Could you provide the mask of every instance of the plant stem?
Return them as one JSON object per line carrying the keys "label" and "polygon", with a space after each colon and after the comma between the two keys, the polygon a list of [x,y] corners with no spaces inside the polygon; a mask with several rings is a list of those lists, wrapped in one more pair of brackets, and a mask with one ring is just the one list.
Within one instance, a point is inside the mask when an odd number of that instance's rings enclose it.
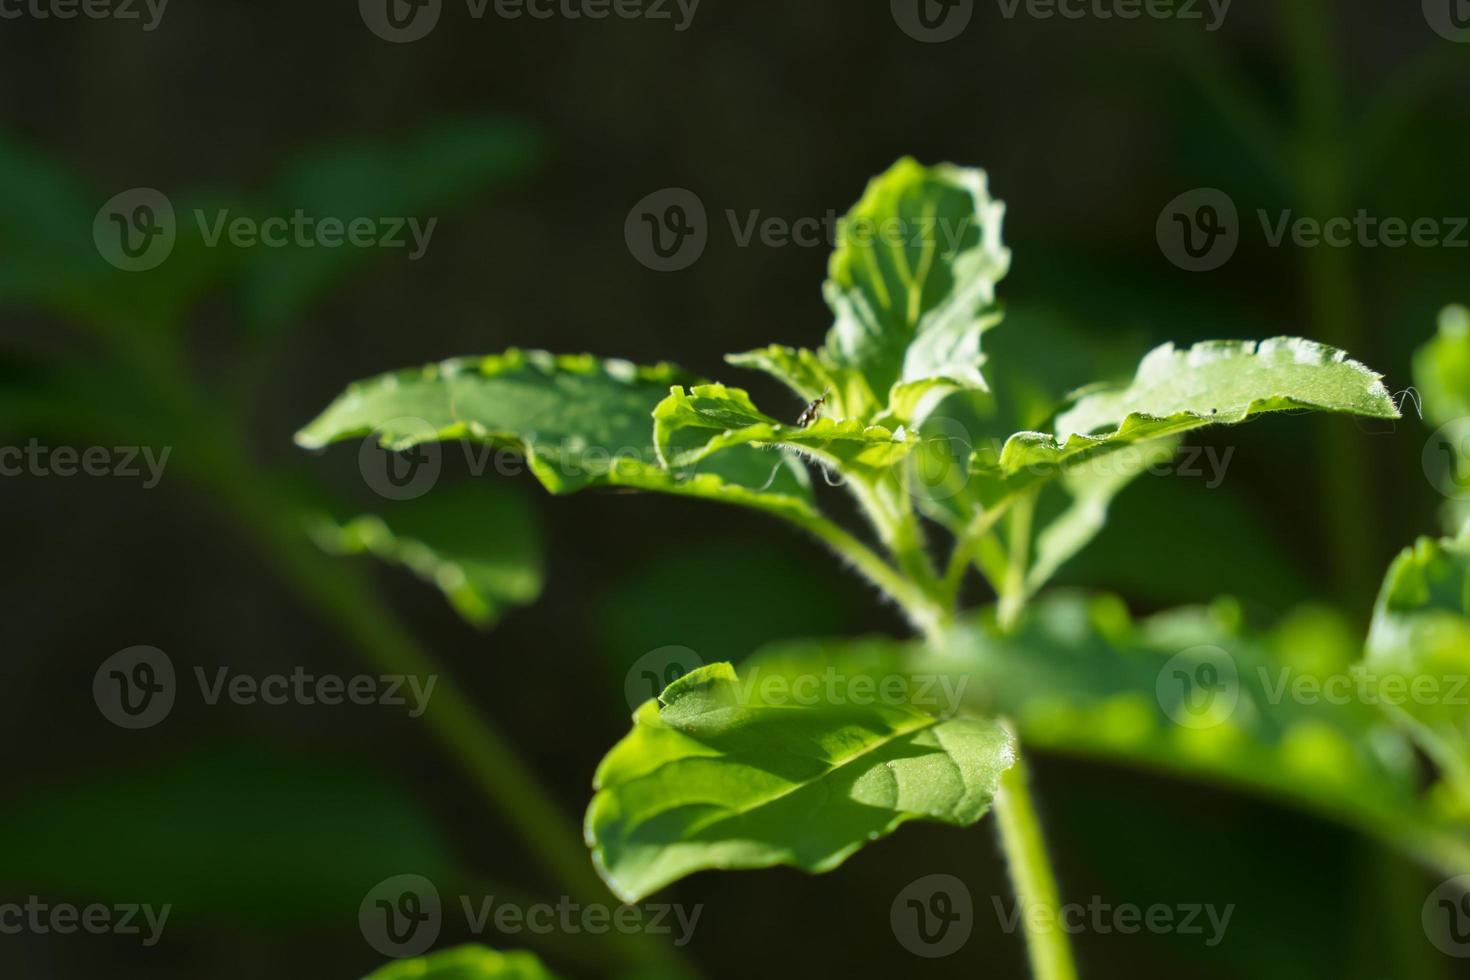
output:
{"label": "plant stem", "polygon": [[[1025,927],[1029,959],[1034,980],[1076,980],[1077,973],[1068,937],[1063,929],[1058,888],[1029,786],[1027,768],[1018,746],[1014,764],[1004,773],[994,804],[1001,843],[1006,856],[1020,920]],[[1038,917],[1051,925],[1040,928],[1033,927],[1031,910],[1046,909],[1046,915]]]}
{"label": "plant stem", "polygon": [[[275,494],[257,478],[253,486],[243,473],[233,479],[217,473],[211,485],[253,535],[265,555],[293,587],[354,642],[371,663],[389,673],[439,678],[432,708],[422,716],[426,726],[470,778],[482,797],[501,814],[555,881],[571,897],[588,904],[617,902],[594,871],[583,842],[533,773],[491,721],[461,691],[437,661],[386,611],[359,570],[350,564],[317,552],[298,525],[300,514],[288,498]],[[609,933],[605,939],[623,963],[689,972],[675,953],[647,934]]]}
{"label": "plant stem", "polygon": [[913,625],[932,641],[939,638],[948,626],[952,618],[948,609],[939,603],[921,587],[906,577],[853,535],[831,521],[816,515],[799,515],[787,512],[773,512],[811,533],[830,547],[900,606]]}
{"label": "plant stem", "polygon": [[1009,561],[1005,580],[1002,587],[998,617],[1000,627],[1007,632],[1013,630],[1017,624],[1027,599],[1026,573],[1029,562],[1031,532],[1038,493],[1033,492],[1020,497],[1012,506],[1009,516]]}
{"label": "plant stem", "polygon": [[[978,514],[961,533],[947,565],[943,580],[944,589],[952,605],[957,604],[966,573],[971,562],[975,560],[985,539],[1008,510],[1015,498],[1008,498],[999,504]],[[980,571],[986,575],[986,569],[981,564]],[[995,586],[999,592],[999,583],[991,582]]]}

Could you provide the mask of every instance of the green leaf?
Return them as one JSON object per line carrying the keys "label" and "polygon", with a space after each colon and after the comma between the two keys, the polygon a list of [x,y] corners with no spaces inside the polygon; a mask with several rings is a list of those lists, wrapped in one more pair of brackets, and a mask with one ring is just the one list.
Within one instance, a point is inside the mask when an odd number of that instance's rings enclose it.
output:
{"label": "green leaf", "polygon": [[1014,747],[1005,731],[993,722],[967,718],[942,719],[902,701],[820,700],[794,703],[774,696],[767,684],[743,688],[730,664],[713,664],[689,673],[635,712],[633,731],[614,747],[598,768],[595,796],[587,813],[586,834],[600,872],[619,896],[633,902],[695,871],[714,868],[757,868],[786,864],[809,872],[830,871],[865,844],[916,818],[964,826],[978,821],[988,809],[1003,771],[1012,763]]}
{"label": "green leaf", "polygon": [[828,360],[822,352],[776,345],[772,345],[765,348],[742,353],[726,355],[725,360],[730,364],[764,372],[783,382],[804,401],[809,403],[826,394],[830,403],[844,404],[861,395],[861,390],[849,392],[841,380],[842,370]]}
{"label": "green leaf", "polygon": [[677,385],[653,412],[655,445],[665,467],[684,470],[730,447],[752,445],[796,450],[837,468],[882,471],[902,460],[912,448],[913,440],[901,429],[895,432],[880,426],[866,426],[854,420],[835,421],[821,416],[805,427],[784,424],[757,410],[745,391],[717,384],[695,386],[686,391]]}
{"label": "green leaf", "polygon": [[1400,416],[1380,376],[1338,350],[1302,339],[1281,337],[1261,342],[1219,341],[1202,343],[1184,351],[1166,343],[1143,358],[1134,381],[1126,386],[1099,386],[1079,392],[1071,408],[1057,418],[1054,435],[1026,431],[1010,437],[997,459],[981,460],[978,472],[1011,486],[1031,484],[1058,474],[1063,468],[1143,442],[1163,438],[1213,424],[1236,424],[1266,413],[1306,409],[1394,420]]}
{"label": "green leaf", "polygon": [[[359,218],[417,220],[420,228],[483,189],[529,172],[539,157],[538,139],[523,126],[507,120],[480,118],[441,122],[412,138],[386,145],[360,144],[318,149],[299,158],[283,173],[254,217],[291,216],[298,210],[315,219],[334,218],[346,224]],[[384,253],[384,249],[304,247],[294,243],[284,248],[255,248],[248,257],[242,298],[248,323],[255,330],[271,329],[298,318],[315,299],[355,268]],[[391,256],[408,256],[415,244],[407,225],[396,235],[405,245],[386,252]]]}
{"label": "green leaf", "polygon": [[382,514],[364,514],[342,522],[320,513],[312,518],[309,529],[318,545],[328,552],[341,555],[372,554],[386,562],[406,568],[442,592],[459,615],[482,630],[493,626],[507,608],[532,603],[543,587],[542,546],[534,512],[519,495],[493,489],[494,485],[482,481],[469,485],[457,485],[429,495],[386,505]]}
{"label": "green leaf", "polygon": [[1462,306],[1451,306],[1440,315],[1438,335],[1418,350],[1414,359],[1415,383],[1422,397],[1426,418],[1436,427],[1470,416],[1470,310]]}
{"label": "green leaf", "polygon": [[[943,380],[951,388],[985,389],[979,336],[997,320],[992,311],[996,285],[1009,269],[1010,254],[1000,241],[1005,206],[990,199],[985,172],[948,165],[925,167],[906,157],[875,179],[839,226],[840,242],[829,263],[829,277],[823,292],[835,317],[825,351],[833,364],[856,369],[865,379],[875,405],[913,402],[899,387]],[[921,416],[910,414],[899,419],[912,425]]]}
{"label": "green leaf", "polygon": [[429,877],[451,878],[456,865],[434,822],[414,794],[375,773],[258,752],[215,749],[158,767],[115,766],[90,778],[70,777],[64,785],[37,787],[0,809],[0,836],[26,845],[8,848],[0,879],[7,892],[29,889],[102,901],[172,903],[176,921],[193,925],[224,922],[272,928],[301,923],[337,923],[376,882],[411,868]]}
{"label": "green leaf", "polygon": [[507,448],[525,456],[531,473],[552,493],[565,494],[592,487],[618,486],[726,502],[788,515],[814,515],[808,475],[793,461],[746,447],[735,448],[688,470],[673,472],[659,467],[653,441],[653,410],[668,394],[671,385],[691,380],[669,364],[641,368],[625,361],[512,349],[501,355],[456,359],[379,376],[353,385],[295,437],[300,446],[314,450],[338,441],[375,435],[385,447],[400,451],[427,442],[462,439]]}
{"label": "green leaf", "polygon": [[394,962],[375,971],[363,980],[554,980],[554,976],[534,954],[523,952],[498,952],[483,946],[467,945],[421,957]]}
{"label": "green leaf", "polygon": [[[1457,541],[1422,540],[1402,553],[1391,566],[1378,599],[1367,646],[1366,666],[1377,675],[1390,716],[1401,722],[1439,766],[1459,797],[1457,806],[1462,819],[1470,819],[1470,707],[1466,706],[1465,678],[1470,675],[1470,537],[1470,532]],[[1404,695],[1396,697],[1386,683],[1393,678]]]}
{"label": "green leaf", "polygon": [[1300,409],[1345,413],[1387,419],[1400,417],[1380,376],[1335,348],[1298,338],[1278,337],[1257,343],[1240,341],[1205,342],[1182,351],[1167,343],[1146,355],[1133,382],[1126,387],[1104,388],[1084,393],[1055,423],[1059,436],[1092,434],[1136,420],[1175,420],[1179,423],[1237,423],[1262,413]]}
{"label": "green leaf", "polygon": [[176,240],[166,262],[144,273],[118,270],[104,259],[94,238],[94,220],[115,189],[99,193],[82,184],[64,163],[0,135],[0,267],[0,304],[56,314],[93,330],[115,331],[176,330],[204,294],[227,279],[234,260],[225,250],[208,248],[192,217],[193,208],[213,206],[195,195],[169,194],[175,213]]}
{"label": "green leaf", "polygon": [[336,441],[376,434],[384,447],[400,451],[426,442],[466,439],[509,448],[524,454],[533,473],[552,493],[565,493],[612,482],[616,458],[652,463],[651,411],[680,375],[670,364],[641,368],[627,362],[513,349],[501,355],[456,359],[389,374],[353,385],[295,438],[304,448],[319,448]]}
{"label": "green leaf", "polygon": [[1441,313],[1438,335],[1416,353],[1414,360],[1415,381],[1421,395],[1425,419],[1438,429],[1434,436],[1435,442],[1427,452],[1449,454],[1424,460],[1426,467],[1444,467],[1431,477],[1437,488],[1450,498],[1444,504],[1442,518],[1446,531],[1453,536],[1470,527],[1470,502],[1461,491],[1470,487],[1470,309],[1453,305]]}
{"label": "green leaf", "polygon": [[1002,634],[988,620],[956,632],[943,656],[915,649],[911,670],[944,670],[964,674],[968,710],[1013,718],[1023,745],[1091,759],[1109,760],[1249,791],[1377,835],[1419,858],[1428,857],[1470,872],[1470,846],[1418,799],[1416,760],[1406,741],[1391,729],[1377,708],[1357,698],[1325,695],[1353,679],[1360,646],[1351,630],[1334,617],[1317,612],[1295,618],[1275,634],[1251,634],[1241,630],[1239,609],[1225,602],[1210,610],[1181,609],[1138,622],[1113,598],[1061,595],[1032,603],[1014,634]]}

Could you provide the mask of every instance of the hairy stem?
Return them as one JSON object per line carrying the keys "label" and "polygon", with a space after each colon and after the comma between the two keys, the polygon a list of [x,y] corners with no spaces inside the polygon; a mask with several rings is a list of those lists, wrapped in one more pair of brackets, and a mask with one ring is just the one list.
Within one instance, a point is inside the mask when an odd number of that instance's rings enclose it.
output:
{"label": "hairy stem", "polygon": [[950,611],[929,593],[887,562],[853,535],[827,519],[814,515],[798,515],[782,512],[781,516],[812,534],[826,544],[899,605],[914,626],[930,640],[938,640],[952,620]]}
{"label": "hairy stem", "polygon": [[[1068,936],[1060,926],[1062,920],[1058,888],[1031,793],[1026,763],[1018,748],[1014,764],[1003,775],[994,806],[1001,843],[1006,856],[1020,921],[1025,926],[1029,960],[1034,980],[1076,980],[1077,974]],[[1051,925],[1035,928],[1031,911],[1044,908],[1046,914],[1034,917]]]}
{"label": "hairy stem", "polygon": [[1002,630],[1009,632],[1017,625],[1027,599],[1026,574],[1029,562],[1031,531],[1038,494],[1032,492],[1020,497],[1010,509],[1008,534],[1009,558],[1005,579],[1002,586],[998,618]]}

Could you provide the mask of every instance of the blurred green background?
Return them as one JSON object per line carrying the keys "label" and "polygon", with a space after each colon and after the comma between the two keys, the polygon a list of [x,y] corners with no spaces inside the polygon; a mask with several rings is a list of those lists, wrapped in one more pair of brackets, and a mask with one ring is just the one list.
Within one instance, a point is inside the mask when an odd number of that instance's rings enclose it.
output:
{"label": "blurred green background", "polygon": [[[5,19],[0,36],[0,445],[173,446],[164,479],[0,478],[7,677],[0,699],[7,779],[0,791],[0,898],[173,902],[174,914],[156,947],[122,936],[0,936],[0,974],[23,977],[351,977],[382,962],[357,930],[357,903],[375,881],[406,870],[438,877],[442,892],[560,894],[421,722],[387,708],[211,705],[184,695],[162,725],[126,732],[107,723],[89,693],[99,663],[136,643],[164,649],[179,671],[370,673],[359,653],[402,628],[491,719],[574,822],[586,805],[595,762],[628,727],[623,679],[639,656],[670,644],[735,661],[773,639],[902,631],[904,625],[814,544],[752,514],[674,499],[602,493],[550,500],[525,477],[471,479],[461,453],[448,450],[440,490],[459,493],[463,548],[502,555],[506,525],[545,579],[541,599],[478,631],[405,571],[319,553],[293,514],[394,512],[365,485],[354,449],[307,457],[290,437],[350,380],[403,365],[516,345],[660,361],[748,386],[769,406],[790,398],[721,364],[722,354],[777,342],[815,346],[829,322],[819,291],[827,248],[738,246],[725,214],[798,218],[845,211],[869,178],[901,155],[984,166],[1007,210],[1014,269],[1000,290],[1012,316],[993,338],[1052,337],[1083,380],[1127,369],[1153,342],[1298,334],[1345,347],[1400,391],[1441,307],[1470,293],[1466,249],[1272,249],[1254,214],[1462,216],[1470,141],[1470,47],[1436,35],[1419,6],[1305,0],[1234,6],[1217,33],[1196,22],[1008,18],[984,2],[961,38],[932,46],[905,36],[885,3],[703,4],[686,31],[668,22],[474,19],[453,3],[428,38],[399,46],[373,36],[352,6],[261,2],[170,5],[155,31],[127,21]],[[1036,775],[1059,872],[1068,895],[1237,906],[1226,941],[1212,950],[1190,936],[1081,935],[1076,943],[1089,977],[1451,977],[1450,961],[1423,955],[1417,907],[1433,881],[1340,828],[1202,785],[1041,756]],[[1421,472],[1424,431],[1412,417],[1395,427],[1278,419],[1202,438],[1234,453],[1225,482],[1149,477],[1117,504],[1108,530],[1062,579],[1119,593],[1139,613],[1233,594],[1262,626],[1303,602],[1329,603],[1365,626],[1375,586],[1396,550],[1437,526],[1438,497]],[[1022,940],[999,929],[988,896],[1009,894],[991,833],[915,825],[819,879],[784,870],[694,877],[663,899],[705,907],[688,954],[708,977],[741,975],[751,962],[780,975],[1024,976]],[[112,195],[139,186],[163,190],[182,215],[197,201],[260,214],[279,209],[440,219],[424,255],[199,250],[188,240],[154,273],[117,273],[92,249],[92,217]],[[929,962],[905,953],[887,926],[889,903],[915,877],[957,873],[977,899],[976,932],[962,954]],[[1218,271],[1190,274],[1169,263],[1154,237],[1160,210],[1193,187],[1220,187],[1241,209],[1240,251]],[[667,186],[694,190],[710,213],[710,246],[690,269],[661,275],[629,254],[623,224],[634,202]],[[537,571],[493,581],[509,607],[536,591]],[[568,975],[596,975],[596,952],[546,957]],[[440,945],[471,938],[453,914]]]}

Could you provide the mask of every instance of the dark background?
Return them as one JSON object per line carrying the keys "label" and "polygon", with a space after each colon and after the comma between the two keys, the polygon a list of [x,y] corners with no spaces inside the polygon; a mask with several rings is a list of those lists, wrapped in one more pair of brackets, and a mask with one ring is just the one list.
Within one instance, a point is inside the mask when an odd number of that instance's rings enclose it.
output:
{"label": "dark background", "polygon": [[[6,138],[43,152],[103,200],[134,186],[254,193],[301,151],[344,141],[405,139],[439,119],[490,115],[516,121],[539,137],[539,161],[524,174],[445,207],[425,258],[374,257],[265,342],[246,339],[228,297],[211,293],[187,319],[188,363],[207,391],[247,356],[265,367],[249,383],[248,455],[263,471],[299,471],[370,507],[352,448],[310,458],[290,438],[350,380],[399,366],[517,345],[675,362],[754,390],[763,404],[800,409],[787,395],[721,364],[722,354],[776,342],[816,346],[829,322],[820,294],[827,249],[736,247],[724,211],[796,218],[844,210],[899,155],[984,166],[1007,210],[1014,269],[1000,291],[1017,316],[1065,315],[1109,348],[1139,352],[1155,341],[1299,334],[1345,346],[1400,390],[1441,306],[1467,298],[1466,251],[1269,248],[1254,210],[1445,217],[1466,213],[1470,51],[1432,33],[1417,3],[1237,2],[1217,34],[1196,23],[1005,19],[987,2],[959,40],[932,46],[905,37],[882,2],[702,3],[689,31],[650,21],[474,21],[454,2],[428,39],[394,46],[370,34],[351,4],[173,2],[155,32],[118,22],[0,20],[0,123]],[[172,471],[154,491],[124,479],[1,479],[6,682],[0,686],[1,806],[11,810],[179,766],[193,799],[253,800],[224,823],[213,808],[141,789],[132,808],[81,804],[50,839],[0,834],[0,897],[176,901],[180,875],[215,901],[195,914],[180,907],[156,949],[124,936],[0,936],[0,973],[25,977],[351,977],[380,963],[356,929],[356,890],[304,897],[298,877],[275,878],[248,839],[309,879],[356,856],[443,854],[453,867],[555,897],[531,860],[418,724],[388,710],[210,706],[186,698],[159,728],[123,733],[100,717],[88,693],[99,662],[133,643],[162,647],[180,668],[363,673],[352,645],[281,581],[228,511]],[[765,641],[800,635],[902,633],[903,623],[815,545],[754,515],[683,500],[608,494],[550,500],[528,479],[494,478],[529,501],[545,539],[547,587],[539,603],[478,634],[407,573],[371,567],[382,597],[506,733],[574,822],[585,806],[595,762],[628,727],[621,686],[628,663],[657,646],[688,645],[706,660],[742,657]],[[1206,950],[1197,937],[1082,935],[1077,946],[1088,977],[1451,977],[1445,962],[1394,952],[1419,909],[1392,909],[1376,876],[1390,859],[1338,828],[1201,786],[1042,757],[1036,779],[1065,890],[1119,901],[1235,903],[1226,943]],[[1151,478],[1121,501],[1109,532],[1063,579],[1120,591],[1138,613],[1233,593],[1264,623],[1301,601],[1332,601],[1364,623],[1378,577],[1396,549],[1433,528],[1436,498],[1420,474],[1423,432],[1412,417],[1396,429],[1281,418],[1204,439],[1236,450],[1226,484]],[[695,876],[659,898],[706,905],[690,953],[706,974],[1024,976],[1023,941],[998,929],[988,896],[1009,894],[990,830],[911,826],[819,879],[786,870]],[[887,927],[888,903],[912,879],[941,870],[963,877],[977,901],[977,930],[962,954],[930,962],[906,954]],[[710,248],[690,270],[662,275],[637,264],[623,241],[624,218],[636,200],[669,185],[694,189],[711,213]],[[1169,264],[1155,240],[1155,219],[1174,196],[1201,185],[1223,188],[1242,210],[1242,248],[1222,270],[1192,275]],[[97,355],[95,341],[52,312],[18,305],[0,310],[0,353],[9,365]],[[1226,74],[1237,73],[1282,138],[1284,169],[1275,171],[1244,143]],[[314,785],[336,808],[306,807],[281,787]],[[1337,91],[1341,113],[1313,110],[1313,78]],[[1332,507],[1355,472],[1362,502]],[[1336,68],[1310,72],[1319,42]],[[14,425],[8,445],[45,431]]]}

